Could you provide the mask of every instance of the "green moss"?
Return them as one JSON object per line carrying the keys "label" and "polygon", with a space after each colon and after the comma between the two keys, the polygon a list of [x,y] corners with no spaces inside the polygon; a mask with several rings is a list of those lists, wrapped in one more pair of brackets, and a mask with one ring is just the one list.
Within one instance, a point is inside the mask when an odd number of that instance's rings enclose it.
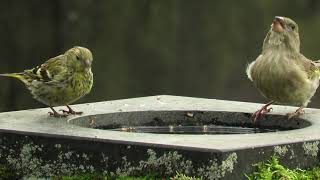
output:
{"label": "green moss", "polygon": [[79,175],[68,176],[56,177],[52,178],[52,180],[156,180],[158,179],[152,176],[136,177],[123,176],[125,177],[114,177],[104,176],[100,174],[81,174]]}
{"label": "green moss", "polygon": [[190,177],[183,174],[177,173],[176,176],[175,176],[171,178],[159,178],[152,176],[134,177],[127,176],[119,177],[114,177],[104,176],[97,174],[86,174],[70,176],[66,176],[56,177],[52,178],[52,180],[170,180],[201,180],[203,179],[192,177]]}
{"label": "green moss", "polygon": [[90,179],[98,180],[102,180],[107,179],[109,178],[102,175],[96,174],[78,174],[80,175],[68,176],[63,176],[53,177],[52,180],[92,180]]}
{"label": "green moss", "polygon": [[[161,178],[150,175],[139,177],[132,177],[128,176],[116,177],[105,176],[101,174],[96,173],[94,174],[81,174],[70,176],[58,176],[49,178],[49,179],[54,180],[170,180],[201,180],[203,179],[192,177],[190,177],[183,174],[177,173],[174,177],[170,178],[170,177],[165,178]],[[3,180],[13,180],[24,179],[16,173],[13,169],[8,168],[4,166],[0,166],[0,179]],[[36,178],[30,178],[33,179],[38,179]]]}
{"label": "green moss", "polygon": [[5,167],[7,166],[0,165],[0,179],[3,180],[13,180],[20,179],[23,178],[19,175],[11,168]]}
{"label": "green moss", "polygon": [[320,167],[316,167],[308,170],[296,169],[291,170],[291,169],[285,167],[279,163],[279,160],[277,156],[272,156],[270,160],[266,162],[262,162],[254,165],[256,168],[257,166],[257,171],[248,176],[247,176],[249,180],[309,180],[320,179]]}
{"label": "green moss", "polygon": [[177,173],[176,176],[175,176],[172,178],[170,179],[175,180],[202,180],[202,178],[190,177],[187,176],[183,174]]}
{"label": "green moss", "polygon": [[147,176],[145,177],[119,177],[114,180],[158,180],[158,179],[152,176]]}

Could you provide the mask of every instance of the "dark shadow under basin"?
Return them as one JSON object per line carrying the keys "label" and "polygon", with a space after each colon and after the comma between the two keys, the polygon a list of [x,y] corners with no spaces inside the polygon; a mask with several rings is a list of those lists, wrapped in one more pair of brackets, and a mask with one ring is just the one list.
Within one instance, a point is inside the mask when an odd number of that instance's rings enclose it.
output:
{"label": "dark shadow under basin", "polygon": [[202,111],[201,111],[134,111],[130,112],[120,112],[103,114],[99,114],[91,116],[84,116],[70,120],[71,123],[84,127],[108,130],[128,132],[147,133],[172,134],[241,134],[260,133],[280,131],[299,129],[307,127],[311,125],[309,121],[299,118],[288,119],[287,116],[268,114],[270,115],[265,115],[255,124],[252,123],[251,114],[247,113],[237,112]]}

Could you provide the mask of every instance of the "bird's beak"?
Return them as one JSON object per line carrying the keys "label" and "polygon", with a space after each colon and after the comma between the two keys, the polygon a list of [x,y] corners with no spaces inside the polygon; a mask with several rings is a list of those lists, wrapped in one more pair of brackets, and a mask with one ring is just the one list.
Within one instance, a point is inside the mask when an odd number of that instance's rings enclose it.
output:
{"label": "bird's beak", "polygon": [[88,59],[84,61],[85,66],[87,67],[91,67],[92,61]]}
{"label": "bird's beak", "polygon": [[284,28],[284,18],[279,16],[276,16],[274,20],[273,21],[272,25],[270,26],[272,26],[272,30],[279,33],[282,32],[283,32]]}

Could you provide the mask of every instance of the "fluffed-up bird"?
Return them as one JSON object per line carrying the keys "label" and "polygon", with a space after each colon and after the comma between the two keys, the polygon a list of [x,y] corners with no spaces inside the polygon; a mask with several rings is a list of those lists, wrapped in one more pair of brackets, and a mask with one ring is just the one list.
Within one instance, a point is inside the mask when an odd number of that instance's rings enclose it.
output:
{"label": "fluffed-up bird", "polygon": [[272,109],[267,107],[274,103],[288,105],[299,106],[299,108],[294,112],[287,114],[289,118],[296,117],[304,113],[303,108],[307,107],[310,100],[314,95],[319,85],[320,72],[318,66],[319,64],[308,59],[300,53],[300,43],[298,26],[291,18],[276,16],[271,25],[271,27],[264,40],[261,54],[256,59],[256,60],[249,64],[246,70],[247,76],[254,84],[263,96],[271,101],[257,111],[252,115],[254,122],[261,117],[262,114],[269,112]]}
{"label": "fluffed-up bird", "polygon": [[[93,74],[91,70],[91,67],[93,59],[92,54],[89,49],[77,46],[68,50],[63,54],[50,59],[41,65],[34,68],[26,70],[20,73],[16,73],[0,74],[0,76],[4,76],[16,78],[23,82],[35,99],[48,106],[51,108],[52,112],[49,112],[51,116],[58,117],[65,117],[69,114],[82,114],[82,112],[75,112],[69,105],[90,92],[93,84]],[[62,110],[64,113],[58,113],[53,107],[56,106],[67,106],[68,110]]]}

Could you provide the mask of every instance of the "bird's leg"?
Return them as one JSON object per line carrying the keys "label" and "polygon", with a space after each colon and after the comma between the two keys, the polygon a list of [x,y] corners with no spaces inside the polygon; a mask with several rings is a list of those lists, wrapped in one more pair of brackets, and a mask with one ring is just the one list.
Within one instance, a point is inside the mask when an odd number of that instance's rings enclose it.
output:
{"label": "bird's leg", "polygon": [[291,113],[287,113],[288,119],[290,119],[294,117],[298,117],[304,114],[305,113],[303,109],[304,108],[306,107],[304,106],[300,106],[302,107],[299,107],[296,111]]}
{"label": "bird's leg", "polygon": [[49,112],[50,116],[55,117],[59,117],[59,118],[63,117],[67,117],[69,115],[65,114],[61,114],[59,113],[51,107],[49,108],[54,112]]}
{"label": "bird's leg", "polygon": [[84,113],[82,112],[77,112],[73,110],[70,106],[66,105],[68,109],[69,110],[59,110],[62,111],[62,112],[67,114],[80,115]]}
{"label": "bird's leg", "polygon": [[260,120],[260,118],[262,115],[267,113],[271,111],[272,109],[273,108],[269,108],[267,107],[274,103],[274,101],[271,101],[269,102],[263,106],[261,107],[263,108],[261,108],[254,113],[252,114],[253,122],[254,124],[259,118]]}

